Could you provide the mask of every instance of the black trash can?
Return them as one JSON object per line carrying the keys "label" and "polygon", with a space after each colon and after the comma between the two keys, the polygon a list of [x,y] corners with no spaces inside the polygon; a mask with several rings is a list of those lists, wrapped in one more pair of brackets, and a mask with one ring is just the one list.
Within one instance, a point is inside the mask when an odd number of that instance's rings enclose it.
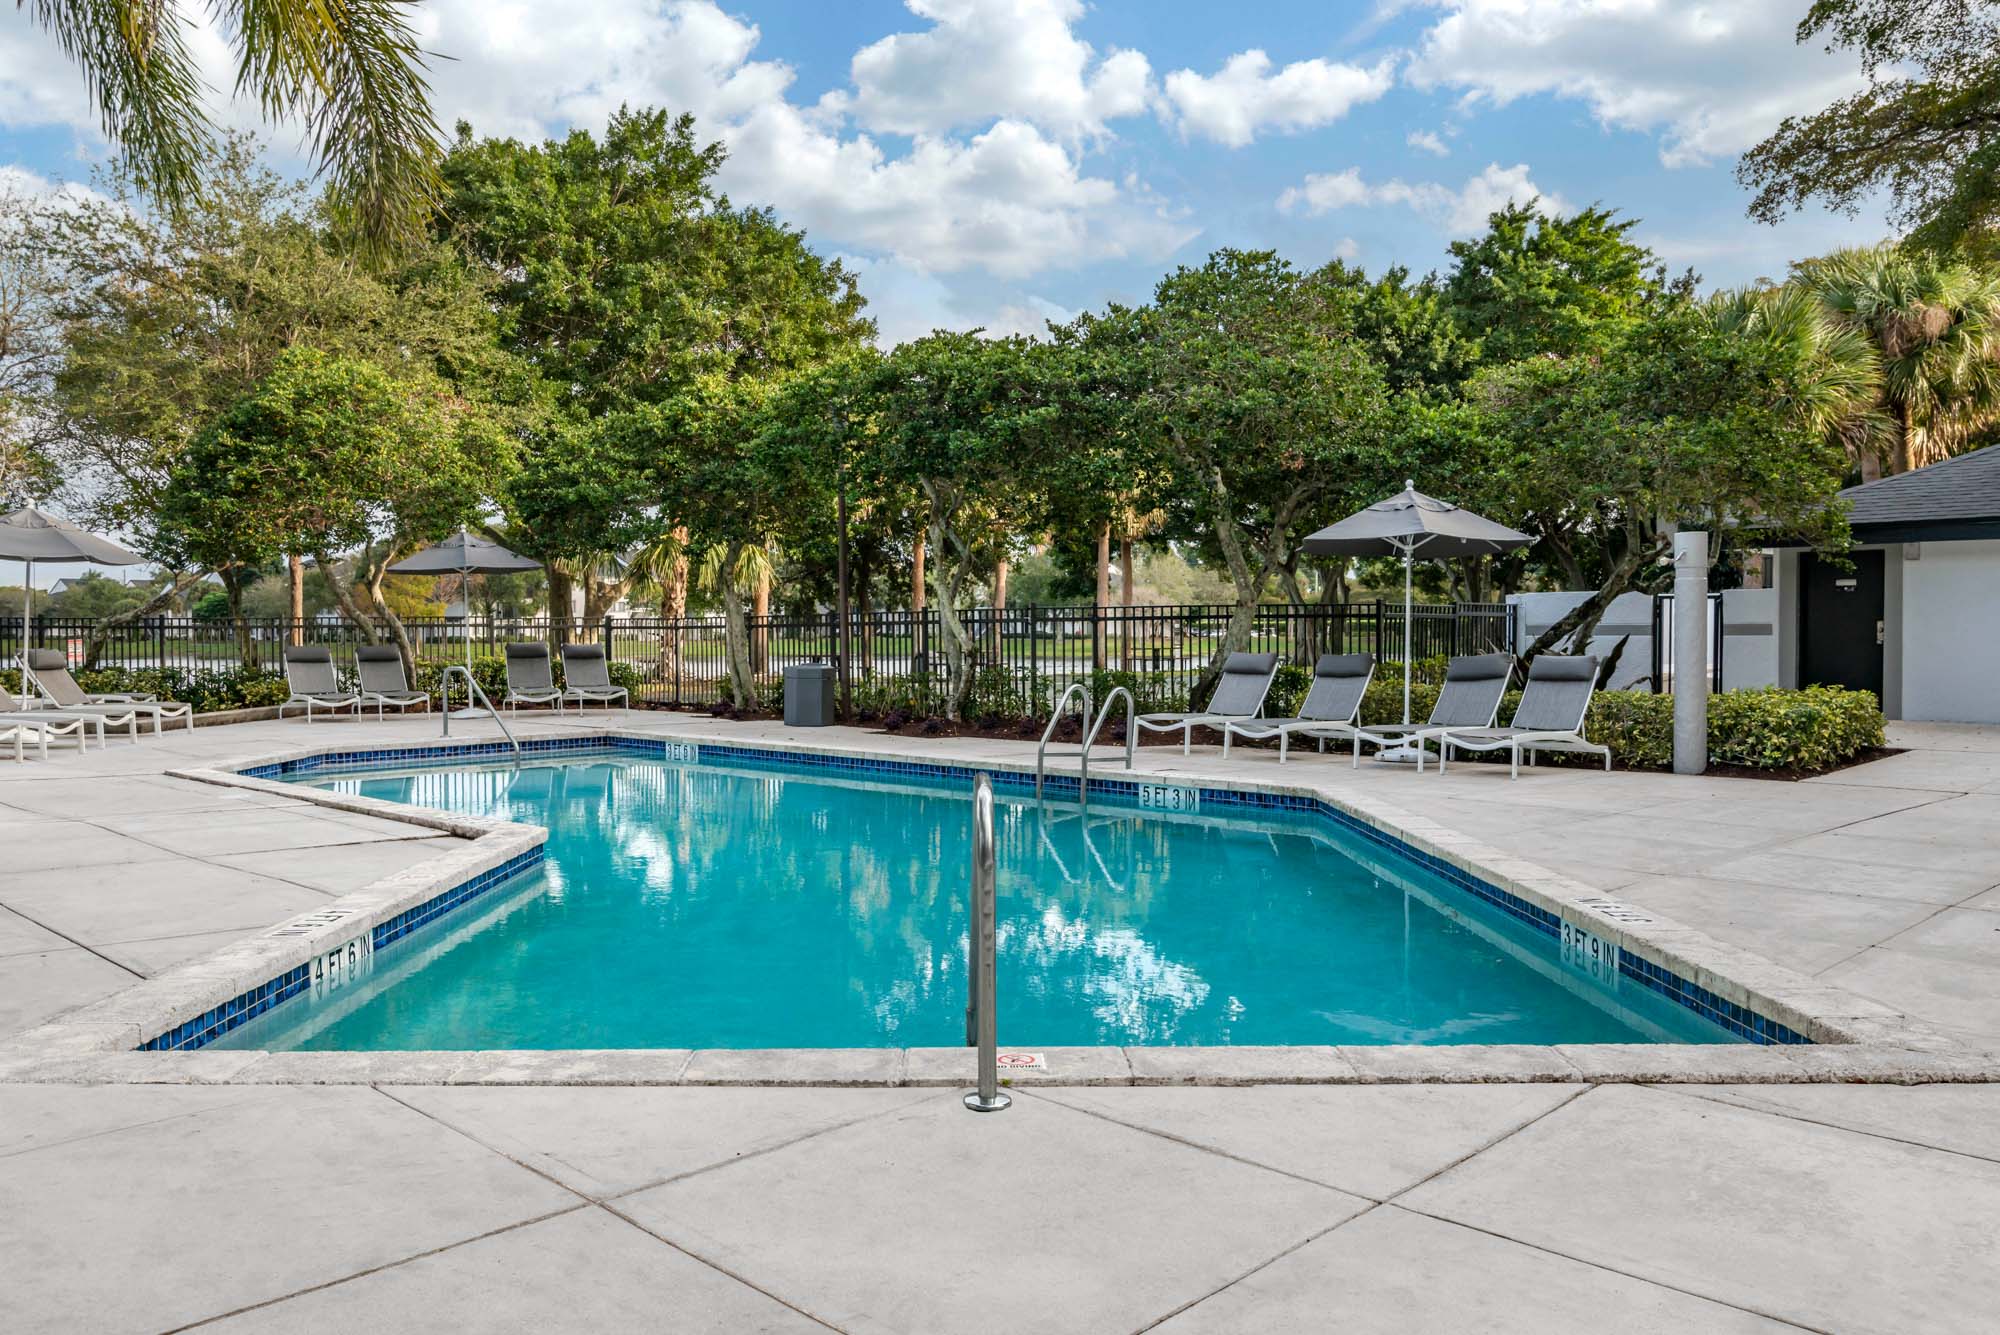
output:
{"label": "black trash can", "polygon": [[784,723],[789,726],[812,727],[827,726],[835,723],[836,669],[828,663],[791,664],[783,670],[784,692]]}

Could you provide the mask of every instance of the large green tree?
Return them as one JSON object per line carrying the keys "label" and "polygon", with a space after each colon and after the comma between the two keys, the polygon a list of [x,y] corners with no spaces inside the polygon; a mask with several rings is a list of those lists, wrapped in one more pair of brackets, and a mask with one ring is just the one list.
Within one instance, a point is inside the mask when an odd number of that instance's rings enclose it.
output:
{"label": "large green tree", "polygon": [[1814,198],[1851,214],[1886,191],[1894,219],[1922,247],[1942,252],[1969,243],[1985,247],[2000,216],[2000,8],[1986,0],[1815,0],[1798,26],[1796,40],[1859,53],[1870,85],[1813,114],[1786,118],[1770,136],[1743,156],[1737,178],[1756,191],[1750,215],[1773,224]]}
{"label": "large green tree", "polygon": [[970,685],[968,658],[973,645],[960,611],[975,578],[993,568],[995,534],[1036,532],[1045,526],[1036,444],[1049,410],[1031,394],[1025,339],[987,339],[976,333],[938,333],[899,346],[884,361],[879,382],[877,434],[871,462],[882,490],[911,486],[921,495],[931,602],[937,612],[948,681],[947,716],[958,720]]}
{"label": "large green tree", "polygon": [[810,250],[803,234],[778,222],[768,211],[734,206],[714,185],[723,148],[698,142],[692,117],[655,109],[614,113],[601,136],[582,129],[537,145],[476,137],[464,124],[443,166],[448,199],[439,223],[494,276],[501,340],[550,381],[563,420],[533,442],[509,494],[509,541],[548,564],[554,635],[566,629],[573,578],[596,579],[606,554],[620,552],[642,537],[656,473],[622,452],[635,437],[603,429],[608,416],[675,399],[707,381],[757,381],[781,377],[867,341],[874,334],[850,272]]}
{"label": "large green tree", "polygon": [[[146,207],[134,167],[115,163],[99,180],[104,200],[75,201],[34,217],[27,240],[63,274],[61,359],[41,404],[51,454],[63,466],[70,507],[100,527],[122,530],[145,542],[168,475],[188,442],[254,389],[286,351],[304,347],[371,362],[396,379],[440,382],[506,429],[521,431],[537,414],[538,383],[531,369],[498,346],[486,275],[441,243],[412,244],[392,263],[371,267],[357,261],[336,210],[260,165],[256,141],[238,136],[206,160],[201,193],[189,206],[168,213]],[[294,591],[304,582],[294,553]]]}
{"label": "large green tree", "polygon": [[1320,283],[1271,253],[1224,250],[1199,267],[1181,268],[1158,284],[1152,305],[1135,312],[1112,310],[1105,320],[1136,323],[1130,343],[1138,360],[1143,429],[1157,438],[1183,533],[1213,547],[1235,590],[1235,606],[1224,637],[1196,689],[1199,694],[1218,676],[1223,658],[1247,644],[1258,603],[1275,580],[1292,601],[1304,601],[1298,579],[1301,538],[1360,496],[1375,499],[1393,476],[1394,464],[1383,452],[1386,396],[1381,369],[1351,332],[1338,285]]}
{"label": "large green tree", "polygon": [[1452,267],[1442,286],[1442,297],[1463,334],[1477,342],[1482,363],[1491,365],[1543,354],[1568,355],[1604,346],[1636,322],[1647,300],[1667,286],[1664,273],[1651,251],[1629,238],[1637,219],[1620,219],[1614,211],[1593,207],[1568,216],[1547,213],[1537,204],[1510,204],[1491,215],[1487,231],[1476,239],[1451,242]]}
{"label": "large green tree", "polygon": [[1534,358],[1487,369],[1476,376],[1467,392],[1492,494],[1502,502],[1497,514],[1535,532],[1542,555],[1596,576],[1593,595],[1544,634],[1529,652],[1543,652],[1573,632],[1585,640],[1610,602],[1665,553],[1679,527],[1700,527],[1721,539],[1736,530],[1769,526],[1837,545],[1845,533],[1839,507],[1831,503],[1844,478],[1846,461],[1837,444],[1813,428],[1795,408],[1802,380],[1814,373],[1806,351],[1792,344],[1743,336],[1721,324],[1711,308],[1672,298],[1657,305],[1602,352]]}
{"label": "large green tree", "polygon": [[[423,542],[438,539],[478,516],[486,478],[505,462],[506,438],[451,399],[440,385],[398,382],[373,363],[300,348],[281,355],[265,378],[179,453],[160,496],[154,555],[170,564],[234,571],[288,552],[311,552],[337,603],[370,642],[377,642],[376,623],[387,626],[408,659],[414,659],[408,637],[383,588],[388,566]],[[342,578],[337,553],[359,547],[350,578]],[[233,612],[241,611],[237,584],[226,580]],[[357,595],[366,595],[371,607],[364,612]]]}

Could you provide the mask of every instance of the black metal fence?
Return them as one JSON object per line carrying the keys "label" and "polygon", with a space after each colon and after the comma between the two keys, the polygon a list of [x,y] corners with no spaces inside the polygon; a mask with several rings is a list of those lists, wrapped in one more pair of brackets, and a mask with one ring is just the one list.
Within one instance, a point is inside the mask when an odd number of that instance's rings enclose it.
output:
{"label": "black metal fence", "polygon": [[[967,669],[982,686],[1008,691],[1031,712],[1069,682],[1103,671],[1137,674],[1155,698],[1183,697],[1222,643],[1234,609],[1227,604],[1091,608],[1024,605],[959,613],[970,644]],[[152,618],[107,630],[92,653],[93,621],[37,616],[30,634],[34,646],[66,650],[77,664],[181,671],[232,668],[244,663],[276,670],[287,641],[327,644],[342,659],[366,638],[348,622],[335,620]],[[616,617],[570,627],[570,641],[601,643],[644,701],[681,704],[709,703],[729,697],[723,618],[707,616],[675,619]],[[899,692],[918,705],[933,702],[950,688],[940,616],[929,610],[877,612],[852,618],[853,667],[850,676],[857,692],[887,699]],[[1260,605],[1254,614],[1248,647],[1307,665],[1323,652],[1372,652],[1385,661],[1403,657],[1402,605],[1375,601],[1324,606]],[[1422,605],[1415,606],[1410,633],[1416,658],[1502,651],[1512,643],[1512,611],[1506,604]],[[775,689],[787,664],[836,661],[840,636],[835,615],[750,618],[750,656],[759,684]],[[497,656],[505,642],[548,639],[546,620],[410,620],[404,623],[420,663]],[[12,662],[22,645],[21,618],[0,618],[0,663]]]}

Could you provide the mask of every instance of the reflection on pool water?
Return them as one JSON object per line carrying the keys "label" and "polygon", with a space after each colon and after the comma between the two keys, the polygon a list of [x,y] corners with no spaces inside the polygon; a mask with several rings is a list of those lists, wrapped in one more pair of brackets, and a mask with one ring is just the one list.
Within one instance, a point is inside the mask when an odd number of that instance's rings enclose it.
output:
{"label": "reflection on pool water", "polygon": [[[386,949],[347,987],[286,1005],[230,1034],[220,1047],[396,1049],[949,1046],[963,1043],[969,842],[968,793],[797,772],[738,770],[617,756],[533,764],[307,778],[316,787],[548,827],[546,864]],[[1094,803],[1089,810],[1002,798],[997,811],[1001,1039],[1011,1045],[1727,1042],[1729,1034],[1628,980],[1594,980],[1560,958],[1554,944],[1422,867],[1313,815],[1169,816]]]}

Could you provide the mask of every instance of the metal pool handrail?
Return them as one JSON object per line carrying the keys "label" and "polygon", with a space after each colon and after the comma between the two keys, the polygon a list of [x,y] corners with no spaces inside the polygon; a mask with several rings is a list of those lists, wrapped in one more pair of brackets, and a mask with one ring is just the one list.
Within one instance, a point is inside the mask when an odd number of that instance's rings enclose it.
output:
{"label": "metal pool handrail", "polygon": [[1087,802],[1087,758],[1096,736],[1116,699],[1122,695],[1126,699],[1125,768],[1129,771],[1133,768],[1137,735],[1135,723],[1136,705],[1131,693],[1125,686],[1118,686],[1108,694],[1084,736],[1082,744],[1085,780],[1080,781],[1079,803]]}
{"label": "metal pool handrail", "polygon": [[469,667],[462,664],[453,664],[445,667],[439,678],[439,711],[442,722],[442,736],[448,738],[450,734],[449,682],[454,674],[462,675],[467,682],[469,703],[476,696],[498,725],[518,757],[523,749],[498,711],[475,680]]}
{"label": "metal pool handrail", "polygon": [[1010,1107],[1012,1097],[998,1088],[997,1061],[996,970],[997,937],[995,893],[997,860],[993,820],[995,803],[989,777],[982,772],[975,777],[972,804],[971,919],[968,935],[968,1043],[977,1047],[978,1089],[962,1098],[966,1108],[978,1112],[994,1112]]}
{"label": "metal pool handrail", "polygon": [[[1061,720],[1069,699],[1074,694],[1080,693],[1083,701],[1083,727],[1087,732],[1092,720],[1092,699],[1088,686],[1079,681],[1070,684],[1059,697],[1049,722],[1042,735],[1037,753],[1036,770],[1036,796],[1039,801],[1042,795],[1046,749],[1053,734]],[[1087,781],[1088,756],[1086,748],[1081,760],[1080,779],[1080,794]]]}

